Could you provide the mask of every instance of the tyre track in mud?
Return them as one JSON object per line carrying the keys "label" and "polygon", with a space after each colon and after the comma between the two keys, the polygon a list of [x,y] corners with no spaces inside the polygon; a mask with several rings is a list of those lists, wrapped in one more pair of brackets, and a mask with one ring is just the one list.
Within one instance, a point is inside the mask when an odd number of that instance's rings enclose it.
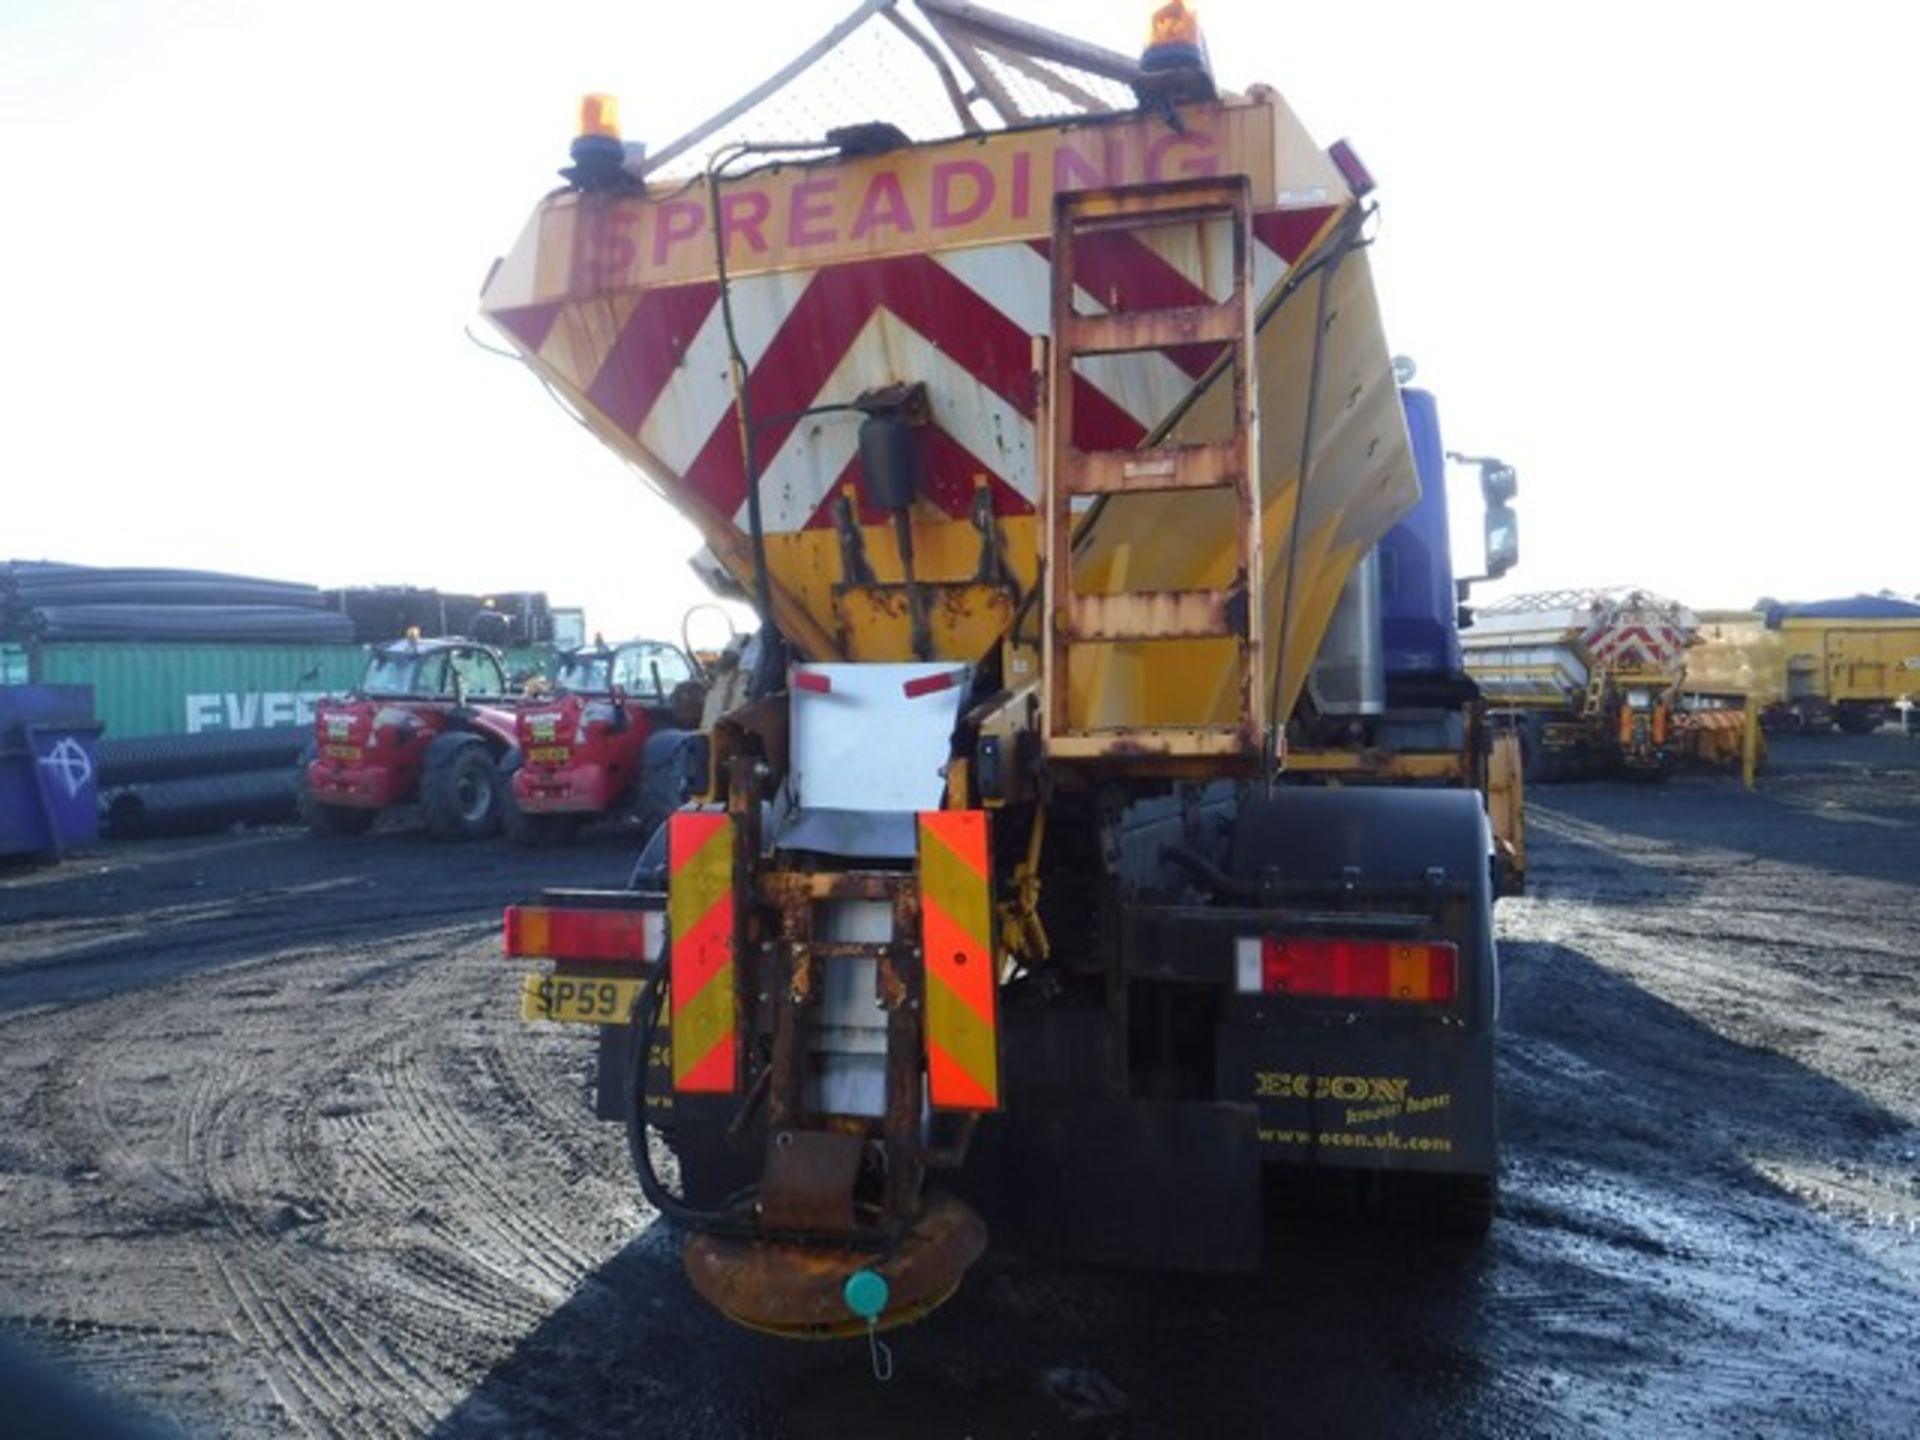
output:
{"label": "tyre track in mud", "polygon": [[[458,1112],[480,1090],[470,1056],[513,1029],[504,974],[489,942],[511,888],[490,882],[450,896],[418,874],[362,908],[325,896],[329,880],[228,906],[217,898],[133,919],[137,939],[95,924],[76,946],[53,947],[16,928],[0,951],[0,998],[33,987],[0,1033],[58,1035],[28,1094],[27,1162],[45,1178],[93,1176],[62,1218],[108,1233],[131,1233],[166,1211],[187,1221],[170,1248],[196,1278],[165,1295],[120,1297],[122,1310],[192,1304],[191,1354],[171,1363],[162,1344],[131,1364],[108,1336],[160,1328],[96,1317],[114,1297],[61,1289],[15,1254],[0,1262],[3,1311],[81,1362],[86,1372],[139,1393],[209,1433],[392,1436],[428,1431],[512,1341],[556,1305],[600,1257],[536,1221],[544,1164],[511,1171],[502,1156],[518,1148],[547,1160],[537,1129],[510,1114],[510,1101],[485,1104],[486,1125]],[[137,1007],[123,1003],[118,975],[138,969]],[[451,966],[471,975],[466,999],[446,979]],[[90,982],[104,970],[116,976],[103,995]]]}
{"label": "tyre track in mud", "polygon": [[[276,1294],[263,1298],[257,1279],[246,1312],[271,1311],[271,1324],[260,1332],[269,1342],[291,1330],[300,1342],[279,1357],[303,1391],[317,1379],[329,1404],[312,1427],[367,1434],[412,1433],[429,1426],[460,1390],[447,1365],[475,1349],[466,1332],[494,1333],[504,1318],[498,1305],[475,1308],[470,1293],[476,1268],[531,1299],[512,1319],[521,1325],[563,1297],[591,1262],[583,1255],[555,1257],[548,1237],[524,1220],[528,1199],[498,1180],[488,1145],[450,1112],[443,1085],[423,1082],[418,1057],[442,1052],[431,1029],[422,1034],[417,1022],[398,1023],[310,1076],[297,1058],[289,1074],[302,1076],[298,1104],[280,1117],[256,1104],[228,1104],[207,1128],[242,1154],[244,1183],[228,1198],[227,1213],[247,1244],[246,1274],[271,1278]],[[408,1289],[371,1294],[354,1256],[340,1257],[286,1242],[241,1197],[278,1193],[290,1159],[295,1174],[322,1181],[293,1202],[313,1217],[301,1230],[323,1235],[330,1218],[369,1214],[376,1223],[426,1224],[460,1261],[438,1287],[413,1275]],[[386,1180],[388,1206],[373,1206],[338,1184],[338,1170],[314,1164],[316,1112],[348,1075],[368,1075],[374,1107],[394,1121],[389,1133],[361,1130],[368,1149],[340,1148],[340,1158],[349,1164],[388,1152],[411,1159],[410,1173],[383,1161],[367,1171]],[[396,1008],[405,1011],[428,970],[424,959],[402,985]],[[278,1075],[242,1088],[280,1104]],[[458,1207],[445,1202],[450,1177],[457,1177]],[[418,1303],[417,1291],[438,1288],[428,1304]],[[423,1367],[408,1356],[433,1357]]]}
{"label": "tyre track in mud", "polygon": [[[1920,1249],[1911,1220],[1920,1192],[1920,1104],[1911,1039],[1889,1025],[1889,996],[1912,992],[1920,970],[1907,937],[1920,932],[1920,805],[1875,839],[1859,874],[1836,869],[1838,854],[1801,811],[1809,800],[1837,810],[1885,793],[1872,774],[1838,768],[1778,776],[1796,806],[1722,787],[1693,794],[1669,815],[1650,815],[1628,787],[1556,787],[1530,798],[1530,837],[1541,847],[1530,898],[1508,907],[1501,929],[1510,989],[1518,978],[1523,1019],[1502,1045],[1506,1088],[1533,1101],[1521,1136],[1550,1167],[1509,1162],[1505,1216],[1524,1223],[1503,1238],[1524,1248],[1566,1237],[1588,1279],[1607,1272],[1644,1293],[1641,1333],[1671,1331],[1690,1341],[1634,1355],[1631,1370],[1677,1428],[1817,1434],[1906,1434],[1920,1407],[1911,1336],[1920,1332]],[[1634,1409],[1602,1390],[1599,1413],[1635,1433]],[[1580,1095],[1605,1097],[1604,1115],[1581,1115]],[[1906,1045],[1905,1069],[1874,1059]],[[1909,775],[1896,790],[1920,799]]]}

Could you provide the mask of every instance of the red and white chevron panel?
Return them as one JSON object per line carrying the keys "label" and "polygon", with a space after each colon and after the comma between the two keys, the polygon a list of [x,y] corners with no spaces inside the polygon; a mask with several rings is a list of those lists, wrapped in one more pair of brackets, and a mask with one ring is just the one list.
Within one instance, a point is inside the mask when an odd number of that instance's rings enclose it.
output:
{"label": "red and white chevron panel", "polygon": [[[830,524],[830,501],[857,470],[857,416],[798,412],[850,401],[867,389],[900,382],[925,382],[932,406],[929,500],[955,518],[967,513],[977,475],[987,475],[999,514],[1027,513],[1035,504],[1035,402],[1030,341],[1050,328],[1050,266],[1047,241],[1006,243],[741,278],[730,285],[736,337],[746,360],[758,445],[763,515],[769,533],[786,533]],[[745,528],[745,472],[718,287],[711,281],[496,313],[494,318],[567,381],[578,396],[704,506]],[[1225,236],[1189,228],[1083,240],[1075,256],[1081,309],[1168,307],[1220,298],[1214,278],[1226,275]],[[1116,448],[1136,444],[1186,396],[1212,355],[1191,350],[1087,359],[1080,365],[1075,398],[1081,445]],[[1329,208],[1267,213],[1255,218],[1257,292],[1269,296],[1327,223]]]}
{"label": "red and white chevron panel", "polygon": [[1677,665],[1688,642],[1687,636],[1671,624],[1630,615],[1614,615],[1592,625],[1582,636],[1582,643],[1596,661],[1606,666],[1663,669]]}

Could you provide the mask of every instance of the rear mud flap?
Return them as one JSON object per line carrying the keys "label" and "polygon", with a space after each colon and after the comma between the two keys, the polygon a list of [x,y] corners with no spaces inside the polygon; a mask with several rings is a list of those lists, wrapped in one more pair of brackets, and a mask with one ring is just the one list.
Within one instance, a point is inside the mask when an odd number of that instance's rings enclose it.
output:
{"label": "rear mud flap", "polygon": [[983,1122],[963,1174],[954,1185],[980,1209],[997,1244],[1004,1240],[1047,1260],[1199,1271],[1251,1270],[1259,1265],[1261,1245],[1260,1158],[1253,1104],[1089,1099],[1058,1105],[1016,1106]]}
{"label": "rear mud flap", "polygon": [[1223,1024],[1218,1030],[1219,1093],[1250,1098],[1258,1111],[1257,1136],[1262,1158],[1271,1163],[1328,1168],[1492,1175],[1497,1165],[1493,1036],[1436,1028],[1385,1032],[1346,1027]]}

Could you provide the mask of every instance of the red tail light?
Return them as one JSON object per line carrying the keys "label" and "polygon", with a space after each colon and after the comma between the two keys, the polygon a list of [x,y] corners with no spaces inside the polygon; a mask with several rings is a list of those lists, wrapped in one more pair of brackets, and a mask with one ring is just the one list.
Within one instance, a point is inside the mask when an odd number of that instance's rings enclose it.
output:
{"label": "red tail light", "polygon": [[505,953],[511,957],[550,958],[554,960],[617,963],[643,963],[657,960],[663,947],[664,915],[659,911],[558,909],[541,906],[509,906],[504,915]]}
{"label": "red tail light", "polygon": [[832,682],[830,677],[820,672],[797,670],[792,674],[792,683],[795,689],[822,694],[831,693]]}
{"label": "red tail light", "polygon": [[1241,937],[1236,946],[1237,987],[1244,993],[1284,994],[1311,997],[1449,1004],[1457,997],[1458,947],[1445,942],[1408,942],[1312,937]]}

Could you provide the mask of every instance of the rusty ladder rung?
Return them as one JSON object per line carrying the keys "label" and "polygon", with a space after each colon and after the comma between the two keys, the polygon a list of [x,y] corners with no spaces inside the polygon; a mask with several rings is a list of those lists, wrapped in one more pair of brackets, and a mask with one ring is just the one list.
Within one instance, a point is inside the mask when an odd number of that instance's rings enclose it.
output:
{"label": "rusty ladder rung", "polygon": [[1236,489],[1244,478],[1241,472],[1246,458],[1239,444],[1230,441],[1205,444],[1160,446],[1144,449],[1109,451],[1072,451],[1064,457],[1062,483],[1066,493],[1073,496],[1180,491],[1227,491]]}
{"label": "rusty ladder rung", "polygon": [[1067,636],[1073,643],[1118,643],[1241,637],[1245,628],[1245,591],[1237,588],[1226,590],[1133,591],[1113,594],[1075,594],[1068,606]]}
{"label": "rusty ladder rung", "polygon": [[1243,323],[1236,297],[1228,302],[1072,316],[1066,323],[1062,340],[1073,357],[1159,350],[1183,345],[1233,345],[1239,343]]}

